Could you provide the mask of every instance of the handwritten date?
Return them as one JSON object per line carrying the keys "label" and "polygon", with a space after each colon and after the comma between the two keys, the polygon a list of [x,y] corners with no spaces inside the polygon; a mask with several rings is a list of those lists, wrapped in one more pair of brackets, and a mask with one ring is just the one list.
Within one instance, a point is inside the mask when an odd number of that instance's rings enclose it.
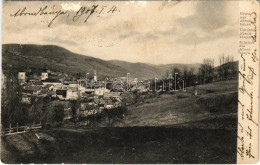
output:
{"label": "handwritten date", "polygon": [[68,19],[72,19],[73,22],[80,20],[78,19],[85,16],[84,21],[84,23],[87,22],[90,17],[96,14],[97,17],[100,17],[100,15],[109,14],[113,14],[121,11],[116,7],[118,6],[109,6],[111,7],[106,6],[92,5],[91,7],[81,6],[78,11],[74,12],[66,10],[60,9],[56,9],[56,6],[54,5],[51,7],[50,7],[46,5],[46,6],[40,8],[36,10],[30,10],[26,7],[21,8],[15,11],[14,13],[10,14],[10,17],[16,18],[17,17],[33,17],[48,16],[52,16],[52,17],[48,24],[48,27],[52,27],[51,26],[57,18],[63,16],[67,16]]}

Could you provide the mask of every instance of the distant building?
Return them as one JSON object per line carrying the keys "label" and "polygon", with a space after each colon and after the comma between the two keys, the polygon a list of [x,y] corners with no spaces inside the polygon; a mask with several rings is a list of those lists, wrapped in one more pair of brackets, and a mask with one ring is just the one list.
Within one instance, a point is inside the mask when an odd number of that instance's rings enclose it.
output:
{"label": "distant building", "polygon": [[42,89],[53,90],[53,86],[54,87],[52,84],[48,84],[42,87],[44,88]]}
{"label": "distant building", "polygon": [[66,100],[77,100],[78,96],[78,92],[77,88],[73,87],[69,87],[71,88],[68,88],[66,98]]}
{"label": "distant building", "polygon": [[103,96],[105,92],[109,92],[111,91],[103,87],[95,89],[94,90],[94,95],[101,96]]}
{"label": "distant building", "polygon": [[51,94],[50,95],[47,89],[42,89],[39,93],[38,95],[44,97],[45,97],[49,94],[50,96]]}
{"label": "distant building", "polygon": [[95,68],[94,73],[94,77],[93,79],[96,83],[97,79],[97,73]]}
{"label": "distant building", "polygon": [[57,84],[53,86],[53,91],[60,90],[67,90],[68,88],[69,87],[63,84]]}
{"label": "distant building", "polygon": [[26,104],[31,104],[31,97],[30,96],[32,95],[24,93],[22,95],[21,103]]}
{"label": "distant building", "polygon": [[64,81],[64,83],[63,84],[69,87],[78,87],[78,82],[76,81]]}
{"label": "distant building", "polygon": [[104,92],[104,98],[121,98],[121,95],[120,97],[121,93],[122,92]]}
{"label": "distant building", "polygon": [[30,94],[38,95],[42,89],[43,88],[39,85],[26,84],[24,88],[24,92]]}
{"label": "distant building", "polygon": [[113,104],[106,104],[104,107],[104,108],[109,109],[111,109],[115,107]]}
{"label": "distant building", "polygon": [[95,90],[89,87],[87,87],[85,91],[85,93],[89,94],[93,94]]}
{"label": "distant building", "polygon": [[41,81],[41,77],[39,76],[35,73],[31,74],[30,74],[28,78],[29,80],[29,82]]}
{"label": "distant building", "polygon": [[38,86],[43,86],[43,83],[40,81],[35,81],[31,83],[33,84],[31,85]]}
{"label": "distant building", "polygon": [[41,76],[41,80],[46,80],[48,77],[48,73],[46,72],[42,72]]}
{"label": "distant building", "polygon": [[20,84],[26,83],[25,82],[26,78],[26,73],[24,72],[18,72],[18,80]]}
{"label": "distant building", "polygon": [[57,79],[52,78],[48,78],[44,80],[42,80],[42,83],[45,85],[49,84],[56,85],[60,84],[58,85],[62,84],[61,81],[60,81]]}
{"label": "distant building", "polygon": [[59,99],[64,100],[65,100],[65,99],[67,95],[67,90],[66,90],[60,89],[62,90],[56,90],[56,94]]}

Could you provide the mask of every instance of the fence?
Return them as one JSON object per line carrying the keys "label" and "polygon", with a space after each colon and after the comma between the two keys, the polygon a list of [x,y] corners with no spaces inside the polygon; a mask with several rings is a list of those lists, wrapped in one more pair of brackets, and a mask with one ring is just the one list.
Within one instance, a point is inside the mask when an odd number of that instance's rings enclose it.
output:
{"label": "fence", "polygon": [[23,126],[19,126],[17,122],[17,126],[15,127],[11,127],[11,123],[9,128],[2,128],[2,132],[1,136],[6,135],[10,135],[22,133],[27,132],[31,130],[34,130],[42,128],[41,123],[39,124],[27,125]]}

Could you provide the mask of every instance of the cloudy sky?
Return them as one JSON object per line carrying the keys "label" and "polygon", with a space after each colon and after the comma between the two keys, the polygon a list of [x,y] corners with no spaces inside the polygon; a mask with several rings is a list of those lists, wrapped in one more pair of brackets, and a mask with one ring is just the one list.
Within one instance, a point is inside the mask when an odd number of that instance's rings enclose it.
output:
{"label": "cloudy sky", "polygon": [[[85,2],[81,1],[75,2],[34,2],[30,1],[24,2],[12,2],[8,1],[3,3],[3,21],[2,29],[3,33],[2,43],[36,44],[45,45],[59,45],[73,52],[106,60],[120,60],[132,62],[143,62],[155,64],[182,63],[200,63],[205,58],[214,58],[217,64],[219,54],[223,54],[229,55],[233,55],[236,61],[238,45],[239,2],[233,1],[174,1],[170,2],[164,1],[142,2],[127,1]],[[47,6],[47,11],[60,10],[64,11],[68,10],[68,14],[59,16],[54,20],[52,25],[48,27],[49,22],[54,18],[54,15],[45,16],[41,15],[33,16],[25,16],[11,17],[10,14],[14,14],[20,9],[26,8],[26,12],[36,12],[42,7]],[[91,8],[93,4],[98,5],[96,12],[92,14],[86,22],[87,15],[82,15],[77,21],[73,22],[73,17],[81,7]],[[108,11],[115,6],[116,8],[113,13]],[[101,14],[98,13],[104,8]]]}

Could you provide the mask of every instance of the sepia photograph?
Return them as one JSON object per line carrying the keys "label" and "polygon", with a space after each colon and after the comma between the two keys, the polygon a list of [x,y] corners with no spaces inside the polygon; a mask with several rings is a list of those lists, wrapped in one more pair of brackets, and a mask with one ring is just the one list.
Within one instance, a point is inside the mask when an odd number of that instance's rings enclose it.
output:
{"label": "sepia photograph", "polygon": [[[1,162],[7,164],[59,164],[63,163],[68,164],[237,164],[239,159],[257,159],[254,143],[244,144],[244,138],[257,138],[254,131],[258,129],[258,111],[252,105],[257,105],[258,86],[254,87],[256,94],[250,93],[250,85],[259,83],[259,58],[258,50],[248,46],[258,42],[258,23],[254,22],[259,20],[259,10],[255,12],[248,7],[241,13],[241,1],[217,1],[2,1],[1,112]],[[243,102],[251,98],[251,109]],[[252,127],[243,125],[243,121],[251,123]],[[240,136],[239,132],[246,133],[245,137]],[[240,115],[239,107],[243,108]],[[258,67],[254,69],[252,63]]]}

